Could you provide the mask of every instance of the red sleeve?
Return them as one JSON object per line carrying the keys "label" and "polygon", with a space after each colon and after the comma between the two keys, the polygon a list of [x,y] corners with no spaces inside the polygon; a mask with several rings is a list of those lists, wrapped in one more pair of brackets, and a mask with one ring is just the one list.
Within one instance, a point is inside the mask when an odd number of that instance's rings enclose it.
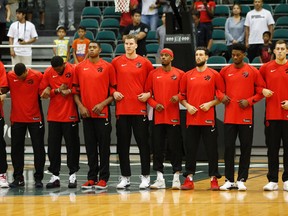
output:
{"label": "red sleeve", "polygon": [[2,62],[0,62],[0,87],[8,87],[8,83],[7,79],[6,72],[5,68]]}
{"label": "red sleeve", "polygon": [[263,88],[267,87],[266,86],[266,85],[260,73],[257,69],[253,70],[255,71],[254,77],[255,81],[255,95],[254,95],[251,97],[247,99],[249,103],[250,107],[251,106],[259,101],[264,97],[262,93]]}
{"label": "red sleeve", "polygon": [[217,72],[215,72],[216,89],[216,97],[219,98],[217,99],[221,101],[223,99],[225,90],[225,86],[224,81],[221,75]]}
{"label": "red sleeve", "polygon": [[187,99],[186,98],[187,93],[186,95],[187,87],[187,73],[189,72],[186,72],[181,79],[180,84],[180,93],[181,97],[180,99],[179,97],[180,101]]}

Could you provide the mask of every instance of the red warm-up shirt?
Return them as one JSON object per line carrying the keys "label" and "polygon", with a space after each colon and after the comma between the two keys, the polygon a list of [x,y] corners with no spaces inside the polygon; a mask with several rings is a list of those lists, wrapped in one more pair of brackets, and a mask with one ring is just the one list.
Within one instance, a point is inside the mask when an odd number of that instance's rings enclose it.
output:
{"label": "red warm-up shirt", "polygon": [[59,75],[53,68],[54,67],[49,67],[45,70],[43,78],[40,84],[40,91],[42,92],[46,87],[50,86],[51,88],[50,97],[50,101],[48,110],[47,121],[64,122],[72,122],[79,121],[78,114],[75,102],[72,93],[66,96],[62,96],[61,93],[55,95],[55,90],[63,84],[67,85],[69,89],[72,89],[72,86],[74,74],[74,65],[69,63],[65,63],[65,68],[63,74]]}
{"label": "red warm-up shirt", "polygon": [[184,74],[181,80],[180,85],[180,90],[181,94],[185,97],[188,103],[198,109],[196,113],[192,115],[187,112],[187,116],[186,121],[187,126],[192,125],[215,125],[215,113],[214,106],[210,108],[207,112],[202,111],[199,107],[202,104],[211,101],[215,99],[216,91],[224,92],[225,86],[224,88],[224,83],[222,78],[218,72],[210,68],[206,68],[203,72],[200,72],[195,68]]}
{"label": "red warm-up shirt", "polygon": [[28,72],[27,76],[25,80],[18,79],[14,71],[10,71],[7,76],[8,80],[8,84],[10,89],[11,103],[11,113],[10,117],[11,123],[16,122],[23,122],[25,123],[38,122],[42,121],[40,110],[39,99],[39,86],[43,76],[41,72],[31,69],[27,68],[27,72]]}
{"label": "red warm-up shirt", "polygon": [[[221,75],[225,83],[225,92],[227,96],[231,99],[230,103],[225,106],[225,112],[224,123],[237,124],[253,124],[253,104],[261,100],[263,97],[262,93],[256,93],[256,88],[265,88],[265,83],[257,69],[245,63],[242,68],[236,68],[234,64],[224,67],[220,72]],[[240,108],[238,101],[245,98],[249,102],[249,106],[244,109]]]}
{"label": "red warm-up shirt", "polygon": [[[6,71],[2,62],[0,60],[0,86],[1,88],[6,87],[8,87],[7,77],[6,75]],[[3,104],[4,103],[0,102],[0,113],[1,117],[4,117]]]}
{"label": "red warm-up shirt", "polygon": [[110,93],[109,91],[111,87],[116,85],[116,77],[114,68],[111,64],[101,59],[97,63],[93,63],[88,59],[87,59],[77,65],[75,69],[75,75],[73,79],[73,84],[76,88],[75,92],[80,95],[82,103],[88,110],[92,118],[108,118],[108,106],[104,107],[100,115],[97,114],[91,111],[94,107],[94,106],[106,100]]}
{"label": "red warm-up shirt", "polygon": [[126,55],[122,55],[113,59],[112,63],[116,71],[117,79],[117,91],[121,92],[124,96],[124,98],[116,103],[116,115],[147,115],[147,111],[146,104],[138,100],[138,95],[145,92],[145,83],[148,76],[150,72],[154,69],[150,61],[144,57],[137,55],[136,59],[127,59]]}
{"label": "red warm-up shirt", "polygon": [[162,67],[153,70],[149,75],[145,87],[145,91],[151,91],[153,96],[148,99],[148,103],[151,107],[155,108],[157,104],[161,104],[165,107],[163,111],[159,112],[155,110],[154,114],[154,118],[155,124],[170,124],[175,125],[175,124],[179,125],[180,123],[179,107],[179,103],[172,103],[170,100],[173,96],[178,95],[180,98],[179,89],[180,85],[180,81],[184,73],[183,71],[173,67],[169,72],[164,71]]}
{"label": "red warm-up shirt", "polygon": [[266,120],[288,120],[288,110],[284,110],[281,106],[281,102],[288,99],[288,62],[282,65],[278,64],[277,64],[275,60],[273,60],[263,65],[259,70],[263,78],[266,83],[266,88],[271,90],[274,92],[272,96],[268,98],[266,98]]}

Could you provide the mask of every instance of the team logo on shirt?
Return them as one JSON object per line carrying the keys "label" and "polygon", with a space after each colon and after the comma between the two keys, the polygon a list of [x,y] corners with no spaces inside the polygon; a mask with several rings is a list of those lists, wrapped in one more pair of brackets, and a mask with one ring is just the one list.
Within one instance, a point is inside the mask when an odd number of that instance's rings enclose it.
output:
{"label": "team logo on shirt", "polygon": [[32,79],[28,79],[27,81],[27,85],[28,84],[32,85],[34,82],[34,80]]}
{"label": "team logo on shirt", "polygon": [[69,72],[65,74],[66,79],[67,78],[71,78],[72,74]]}
{"label": "team logo on shirt", "polygon": [[76,118],[76,116],[70,116],[69,119],[71,120],[75,120]]}
{"label": "team logo on shirt", "polygon": [[177,78],[177,77],[174,73],[171,77],[172,80],[176,80]]}
{"label": "team logo on shirt", "polygon": [[136,65],[137,68],[141,68],[142,66],[143,65],[139,62],[137,62]]}
{"label": "team logo on shirt", "polygon": [[207,75],[203,78],[207,81],[209,81],[211,78],[211,76],[209,75]]}
{"label": "team logo on shirt", "polygon": [[286,68],[285,71],[286,75],[288,72],[288,68]]}
{"label": "team logo on shirt", "polygon": [[171,122],[176,123],[180,121],[177,119],[171,119]]}
{"label": "team logo on shirt", "polygon": [[215,121],[211,120],[205,120],[205,123],[207,124],[211,124]]}
{"label": "team logo on shirt", "polygon": [[40,120],[40,117],[33,117],[33,120],[36,121]]}
{"label": "team logo on shirt", "polygon": [[102,71],[103,73],[103,68],[102,67],[98,67],[97,70],[97,72],[101,73]]}
{"label": "team logo on shirt", "polygon": [[247,78],[249,76],[249,72],[244,72],[242,73],[243,77]]}

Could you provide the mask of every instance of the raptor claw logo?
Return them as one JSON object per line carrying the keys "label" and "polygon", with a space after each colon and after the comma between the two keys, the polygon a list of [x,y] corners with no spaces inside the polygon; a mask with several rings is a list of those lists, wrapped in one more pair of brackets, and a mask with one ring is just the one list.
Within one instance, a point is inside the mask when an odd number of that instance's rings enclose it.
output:
{"label": "raptor claw logo", "polygon": [[103,73],[103,69],[104,68],[101,67],[97,68],[97,72],[101,73],[102,71]]}
{"label": "raptor claw logo", "polygon": [[69,72],[65,74],[66,79],[67,78],[71,78],[72,74]]}
{"label": "raptor claw logo", "polygon": [[137,62],[136,65],[137,68],[141,68],[142,66],[143,65],[139,62]]}
{"label": "raptor claw logo", "polygon": [[209,75],[207,75],[203,78],[207,81],[209,81],[211,78],[211,76]]}
{"label": "raptor claw logo", "polygon": [[247,78],[249,75],[249,73],[248,72],[244,72],[242,73],[243,77]]}

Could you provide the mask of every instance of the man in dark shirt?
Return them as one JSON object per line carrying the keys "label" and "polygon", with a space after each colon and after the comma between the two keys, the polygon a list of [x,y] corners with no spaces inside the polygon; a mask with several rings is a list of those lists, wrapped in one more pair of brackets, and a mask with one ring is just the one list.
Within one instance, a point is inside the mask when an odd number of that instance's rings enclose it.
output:
{"label": "man in dark shirt", "polygon": [[192,17],[194,21],[196,34],[196,47],[206,47],[209,51],[211,47],[212,46],[212,42],[213,42],[211,33],[208,29],[205,24],[200,23],[200,14],[198,11],[194,11],[196,12],[193,12]]}
{"label": "man in dark shirt", "polygon": [[137,39],[137,42],[138,46],[136,50],[136,53],[142,56],[146,56],[147,55],[146,46],[146,37],[149,30],[149,26],[141,22],[141,13],[140,11],[136,9],[131,12],[132,20],[133,23],[129,25],[124,29],[123,34],[123,41],[124,41],[127,35],[132,34],[130,35],[135,35]]}

